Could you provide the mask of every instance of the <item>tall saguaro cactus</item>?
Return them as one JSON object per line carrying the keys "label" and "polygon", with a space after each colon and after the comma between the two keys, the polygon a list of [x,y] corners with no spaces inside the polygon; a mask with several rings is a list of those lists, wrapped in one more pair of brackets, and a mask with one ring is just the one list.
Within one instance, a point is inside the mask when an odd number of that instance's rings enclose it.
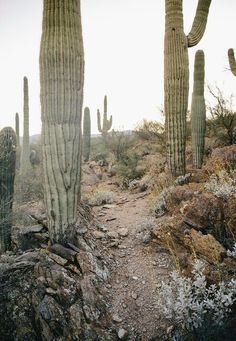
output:
{"label": "tall saguaro cactus", "polygon": [[194,80],[192,97],[191,110],[191,125],[192,145],[193,165],[197,168],[201,168],[203,160],[204,152],[204,148],[206,125],[206,109],[204,95],[204,85],[205,71],[204,69],[205,65],[205,61],[204,54],[203,50],[198,50],[195,55],[194,72]]}
{"label": "tall saguaro cactus", "polygon": [[183,17],[182,4],[183,0],[165,0],[165,29],[164,52],[164,104],[165,120],[167,135],[167,154],[168,166],[171,172],[174,176],[183,175],[185,172],[185,158],[186,136],[186,118],[188,102],[189,82],[189,71],[188,48],[196,45],[201,39],[205,30],[211,0],[199,0],[194,20],[190,33],[186,36],[183,29]]}
{"label": "tall saguaro cactus", "polygon": [[107,114],[107,96],[105,96],[104,99],[104,108],[103,121],[103,125],[101,125],[101,117],[99,109],[97,111],[97,117],[98,131],[105,137],[106,137],[109,130],[111,129],[112,125],[112,115],[108,121]]}
{"label": "tall saguaro cactus", "polygon": [[10,245],[11,227],[11,220],[13,199],[14,185],[15,170],[16,152],[16,135],[14,131],[11,127],[4,127],[0,132],[0,253],[1,253],[9,249]]}
{"label": "tall saguaro cactus", "polygon": [[230,68],[234,76],[236,76],[236,62],[235,58],[234,51],[231,47],[228,51],[228,57]]}
{"label": "tall saguaro cactus", "polygon": [[28,81],[27,77],[24,77],[23,82],[23,93],[24,97],[23,114],[24,112],[23,121],[23,141],[21,155],[20,168],[21,172],[26,170],[29,166],[29,156],[30,152],[29,141],[29,102],[28,85]]}
{"label": "tall saguaro cactus", "polygon": [[19,126],[19,115],[17,112],[15,115],[15,125],[16,141],[16,169],[19,169],[20,167],[20,143]]}
{"label": "tall saguaro cactus", "polygon": [[80,190],[82,140],[81,139],[81,120],[83,96],[84,70],[84,59],[80,7],[80,0],[44,0],[42,33],[40,51],[40,73],[41,97],[42,143],[44,182],[45,201],[49,224],[50,238],[52,242],[63,242],[73,237],[77,215],[77,207]]}
{"label": "tall saguaro cactus", "polygon": [[89,159],[90,154],[91,136],[91,126],[90,111],[88,107],[85,107],[84,111],[83,126],[83,154],[84,160],[86,163]]}

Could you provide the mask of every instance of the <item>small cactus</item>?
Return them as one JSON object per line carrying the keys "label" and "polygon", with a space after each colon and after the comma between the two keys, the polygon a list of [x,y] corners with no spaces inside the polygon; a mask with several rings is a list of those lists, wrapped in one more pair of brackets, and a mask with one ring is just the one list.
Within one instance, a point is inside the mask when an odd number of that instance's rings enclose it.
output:
{"label": "small cactus", "polygon": [[198,50],[195,55],[194,72],[194,81],[192,97],[191,110],[191,125],[192,145],[193,165],[197,168],[201,168],[203,160],[204,152],[204,148],[206,125],[206,109],[204,95],[204,80],[205,76],[204,65],[205,67],[204,53],[202,50]]}
{"label": "small cactus", "polygon": [[11,237],[11,220],[13,199],[14,187],[15,170],[16,154],[16,145],[17,141],[15,131],[10,127],[4,127],[0,132],[0,253],[4,252],[10,248]]}
{"label": "small cactus", "polygon": [[107,96],[105,96],[104,99],[104,106],[103,123],[103,127],[101,124],[101,117],[99,109],[97,111],[97,117],[98,131],[105,137],[106,137],[109,130],[111,129],[112,125],[112,115],[108,121],[107,114]]}
{"label": "small cactus", "polygon": [[88,107],[87,106],[84,110],[83,129],[83,154],[84,160],[86,163],[89,159],[90,154],[91,136],[91,124],[90,115],[90,111]]}

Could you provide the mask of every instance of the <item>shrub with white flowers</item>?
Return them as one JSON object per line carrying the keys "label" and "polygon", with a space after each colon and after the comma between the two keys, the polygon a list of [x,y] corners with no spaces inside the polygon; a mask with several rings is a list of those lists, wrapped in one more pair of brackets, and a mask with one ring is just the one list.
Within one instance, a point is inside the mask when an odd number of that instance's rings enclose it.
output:
{"label": "shrub with white flowers", "polygon": [[221,282],[217,285],[213,284],[208,286],[204,272],[204,263],[198,260],[194,264],[192,272],[192,278],[185,277],[176,271],[172,271],[170,280],[167,284],[163,282],[160,291],[159,305],[165,317],[175,328],[175,340],[184,340],[183,336],[187,333],[200,336],[210,332],[212,328],[216,328],[223,325],[228,315],[231,311],[231,307],[236,299],[236,280],[231,280],[229,283]]}

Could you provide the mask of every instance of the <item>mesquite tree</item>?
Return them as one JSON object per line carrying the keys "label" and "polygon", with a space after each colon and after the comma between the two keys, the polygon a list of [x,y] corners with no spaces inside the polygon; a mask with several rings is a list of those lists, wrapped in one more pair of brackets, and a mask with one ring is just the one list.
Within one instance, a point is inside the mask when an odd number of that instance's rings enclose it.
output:
{"label": "mesquite tree", "polygon": [[189,71],[188,48],[196,45],[201,39],[205,30],[211,0],[199,0],[194,20],[190,33],[186,37],[184,30],[182,4],[183,0],[165,0],[165,30],[164,53],[164,104],[165,120],[167,136],[167,157],[169,169],[174,176],[185,174],[185,158],[186,136],[186,118],[188,103],[189,81]]}
{"label": "mesquite tree", "polygon": [[41,39],[40,54],[41,111],[42,127],[42,145],[45,201],[49,223],[50,238],[52,242],[63,242],[73,237],[77,215],[77,206],[80,193],[81,163],[81,119],[83,96],[84,70],[84,57],[81,22],[80,0],[44,0],[42,35]]}
{"label": "mesquite tree", "polygon": [[205,62],[204,54],[203,50],[198,50],[195,55],[194,72],[194,80],[192,97],[191,110],[191,129],[192,145],[193,165],[197,168],[201,168],[203,160],[204,152],[204,148],[206,125],[206,110],[204,94]]}

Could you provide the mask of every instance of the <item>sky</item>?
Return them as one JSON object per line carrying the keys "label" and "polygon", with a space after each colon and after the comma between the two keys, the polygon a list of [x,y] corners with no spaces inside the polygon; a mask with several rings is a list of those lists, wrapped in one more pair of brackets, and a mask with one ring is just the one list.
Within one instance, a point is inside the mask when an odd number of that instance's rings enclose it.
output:
{"label": "sky", "polygon": [[[159,113],[164,103],[163,89],[164,85],[163,61],[165,13],[164,0],[81,0],[82,20],[85,60],[84,107],[88,106],[90,110],[92,123],[92,132],[97,134],[96,112],[98,108],[103,112],[103,104],[104,94],[108,99],[108,114],[113,115],[113,128],[119,130],[133,129],[144,119],[159,121],[163,119]],[[41,121],[39,71],[39,52],[42,20],[43,0],[0,0],[0,128],[7,126],[15,127],[15,113],[18,112],[20,117],[20,136],[23,130],[23,77],[28,76],[29,86],[30,135],[39,134],[41,130]],[[235,38],[236,26],[235,16],[236,10],[236,0],[212,0],[205,34],[198,45],[189,49],[190,77],[189,108],[191,103],[194,58],[195,52],[199,49],[203,49],[205,53],[205,83],[213,86],[217,85],[224,93],[227,98],[232,94],[236,96],[236,79],[229,69],[227,53],[228,48],[236,48],[236,42]],[[189,32],[194,18],[198,0],[183,0],[184,22],[186,36]],[[206,101],[213,105],[212,99],[206,88],[205,95]]]}

